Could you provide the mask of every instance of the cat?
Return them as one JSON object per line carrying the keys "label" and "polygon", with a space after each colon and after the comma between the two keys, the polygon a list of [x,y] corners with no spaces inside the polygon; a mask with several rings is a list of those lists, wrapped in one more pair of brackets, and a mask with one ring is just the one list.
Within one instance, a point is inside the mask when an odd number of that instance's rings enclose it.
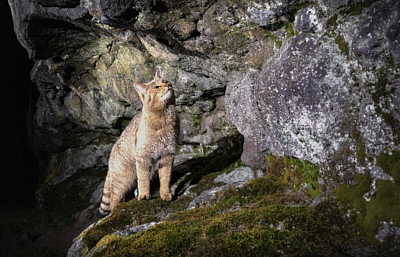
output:
{"label": "cat", "polygon": [[141,112],[136,115],[125,129],[113,147],[110,155],[108,171],[105,182],[101,204],[99,210],[100,215],[104,216],[110,213],[119,202],[123,201],[126,196],[132,195],[135,189],[138,189],[138,200],[147,200],[151,198],[150,191],[150,183],[155,174],[155,168],[158,163],[158,167],[160,184],[160,196],[163,201],[171,201],[173,197],[170,187],[171,174],[179,133],[179,124],[178,117],[175,110],[175,98],[171,83],[162,79],[156,73],[153,80],[144,84],[135,83],[134,86],[143,105]]}

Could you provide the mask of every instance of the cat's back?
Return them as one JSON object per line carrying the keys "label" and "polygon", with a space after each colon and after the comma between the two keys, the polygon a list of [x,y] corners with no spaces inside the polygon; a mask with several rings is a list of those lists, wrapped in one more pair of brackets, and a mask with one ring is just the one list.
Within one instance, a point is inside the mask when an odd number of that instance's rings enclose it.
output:
{"label": "cat's back", "polygon": [[134,159],[134,157],[137,141],[137,133],[140,123],[142,115],[141,111],[137,115],[135,115],[128,125],[121,134],[119,138],[113,147],[113,149],[111,155],[122,155],[127,158],[130,159]]}
{"label": "cat's back", "polygon": [[134,116],[128,125],[121,134],[120,138],[118,139],[123,140],[129,140],[133,137],[131,136],[136,136],[141,120],[142,116],[142,112],[139,112]]}

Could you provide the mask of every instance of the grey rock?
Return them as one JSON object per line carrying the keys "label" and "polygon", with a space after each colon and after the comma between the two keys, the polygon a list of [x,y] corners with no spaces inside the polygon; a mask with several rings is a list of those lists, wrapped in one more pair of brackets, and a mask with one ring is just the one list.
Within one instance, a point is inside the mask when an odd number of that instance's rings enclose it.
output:
{"label": "grey rock", "polygon": [[[371,65],[373,59],[376,63],[377,59],[381,62],[386,61],[381,59],[381,57],[386,57],[388,51],[391,53],[395,59],[396,63],[400,63],[400,58],[399,51],[394,47],[399,46],[400,38],[400,27],[398,23],[400,8],[400,3],[397,1],[380,1],[372,4],[368,9],[368,11],[364,12],[360,24],[357,26],[352,45],[354,54],[358,55],[365,65]],[[384,45],[388,44],[388,48]],[[386,10],[392,10],[389,12]]]}
{"label": "grey rock", "polygon": [[68,149],[66,151],[56,155],[53,155],[53,157],[48,163],[45,169],[48,173],[52,173],[51,178],[46,181],[50,185],[55,185],[60,183],[64,181],[71,176],[77,172],[81,170],[85,170],[93,168],[106,167],[108,163],[109,154],[110,154],[113,144],[109,144],[107,145],[101,145],[97,146],[93,145],[88,145],[90,146],[84,148]]}
{"label": "grey rock", "polygon": [[85,255],[83,254],[85,250],[86,246],[83,242],[82,239],[77,239],[71,246],[68,250],[66,256],[69,257],[80,257]]}
{"label": "grey rock", "polygon": [[319,11],[316,7],[307,7],[309,8],[302,9],[298,12],[295,18],[294,27],[296,30],[304,32],[320,32],[322,29],[324,25],[322,21],[319,17],[320,16]]}
{"label": "grey rock", "polygon": [[[392,221],[390,222],[382,221],[377,234],[375,237],[378,241],[382,243],[383,242],[389,237],[392,237],[394,240],[395,241],[399,242],[400,240],[400,228],[396,227]],[[397,249],[399,248],[398,246]]]}
{"label": "grey rock", "polygon": [[[318,164],[329,170],[335,170],[337,165],[348,167],[343,181],[353,177],[352,171],[366,169],[370,172],[373,166],[357,159],[354,140],[351,136],[355,129],[363,134],[359,140],[371,146],[366,148],[375,150],[366,154],[373,158],[378,155],[385,147],[393,148],[390,138],[394,131],[388,124],[382,123],[374,106],[374,100],[364,87],[357,87],[357,83],[375,83],[364,79],[370,74],[368,70],[356,74],[352,72],[357,69],[359,62],[351,59],[339,48],[344,46],[330,38],[308,33],[300,33],[290,42],[284,42],[282,47],[264,66],[261,72],[255,71],[249,72],[240,80],[228,84],[225,99],[228,119],[237,126],[239,132],[244,135],[245,144],[242,159],[245,163],[257,167],[265,165],[262,161],[263,155],[267,153],[292,156]],[[372,58],[381,45],[377,46],[368,44],[362,44],[362,62],[371,63],[376,61]],[[386,24],[379,21],[376,17],[375,33],[385,33]],[[345,149],[350,149],[349,153],[338,161],[337,155]],[[394,98],[386,99],[388,108],[392,108]],[[376,10],[378,4],[390,4],[381,2],[370,6],[370,10]],[[361,16],[367,25],[370,16]],[[394,22],[395,18],[389,18],[389,23]],[[352,34],[356,42],[359,36]],[[394,12],[387,17],[399,15]],[[305,14],[300,12],[298,18]]]}
{"label": "grey rock", "polygon": [[247,7],[246,13],[247,15],[247,20],[254,23],[258,24],[260,26],[268,26],[276,24],[280,22],[289,20],[291,15],[293,11],[292,7],[295,6],[298,1],[287,1],[285,0],[281,1],[277,1],[273,0],[268,2],[258,1],[250,2]]}
{"label": "grey rock", "polygon": [[80,2],[80,0],[42,0],[33,0],[31,1],[39,4],[43,6],[54,7],[67,7],[69,8],[78,6]]}
{"label": "grey rock", "polygon": [[233,185],[237,183],[244,182],[246,182],[250,180],[255,178],[260,177],[263,175],[262,171],[258,170],[255,172],[249,167],[240,167],[236,169],[227,174],[225,173],[222,174],[218,176],[214,179],[214,182],[221,182],[229,185]]}
{"label": "grey rock", "polygon": [[100,183],[93,193],[91,198],[90,199],[90,203],[93,204],[99,204],[101,200],[102,195],[105,181],[104,181]]}
{"label": "grey rock", "polygon": [[[99,251],[105,247],[106,247],[106,245],[102,245],[96,248],[91,249],[90,251],[84,254],[84,252],[87,246],[84,244],[81,238],[76,238],[75,241],[68,250],[66,257],[73,257],[84,256],[88,257],[93,256],[93,254]],[[111,234],[120,237],[126,237],[133,234],[145,231],[146,230],[155,225],[161,223],[159,222],[151,222],[128,228],[124,230],[120,230],[113,233]],[[86,229],[89,229],[96,224],[92,224],[91,226]]]}
{"label": "grey rock", "polygon": [[252,141],[252,138],[246,138],[244,142],[243,148],[243,152],[241,156],[241,159],[243,163],[251,167],[256,168],[266,168],[267,166],[267,162],[264,154],[261,153],[258,147],[258,143],[256,141]]}
{"label": "grey rock", "polygon": [[[262,171],[258,169],[255,173],[250,167],[240,167],[228,173],[229,174],[224,173],[216,177],[214,180],[215,183],[221,182],[227,185],[218,186],[208,190],[204,191],[194,199],[190,203],[187,208],[189,210],[196,208],[209,206],[219,200],[217,198],[217,193],[227,190],[231,186],[239,188],[244,186],[247,182],[253,179],[260,177],[264,175]],[[185,192],[186,195],[190,195],[190,187],[188,187]]]}
{"label": "grey rock", "polygon": [[159,223],[160,222],[150,222],[152,223],[148,223],[133,227],[123,230],[114,232],[113,235],[121,236],[125,237],[133,234],[141,232],[148,229],[149,228]]}
{"label": "grey rock", "polygon": [[229,188],[229,185],[222,185],[224,186],[215,187],[209,190],[204,191],[198,196],[193,200],[190,203],[187,208],[187,210],[190,210],[195,208],[211,206],[211,205],[216,199],[216,194],[219,192],[221,192]]}

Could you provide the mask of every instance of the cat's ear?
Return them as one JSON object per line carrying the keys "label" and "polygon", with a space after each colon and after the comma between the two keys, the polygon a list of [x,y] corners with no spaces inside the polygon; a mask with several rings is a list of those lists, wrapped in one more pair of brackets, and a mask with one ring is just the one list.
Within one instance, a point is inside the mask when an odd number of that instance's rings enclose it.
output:
{"label": "cat's ear", "polygon": [[137,83],[134,83],[134,87],[138,94],[142,102],[144,101],[144,96],[146,92],[146,85]]}
{"label": "cat's ear", "polygon": [[158,71],[156,71],[155,74],[154,79],[159,79]]}

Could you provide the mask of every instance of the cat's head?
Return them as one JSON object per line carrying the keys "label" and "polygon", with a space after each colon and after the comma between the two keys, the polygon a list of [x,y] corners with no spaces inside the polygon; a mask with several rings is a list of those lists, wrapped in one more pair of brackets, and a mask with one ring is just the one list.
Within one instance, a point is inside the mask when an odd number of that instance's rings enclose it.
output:
{"label": "cat's head", "polygon": [[174,105],[175,103],[174,92],[171,83],[163,79],[158,76],[157,71],[153,80],[145,84],[135,83],[134,86],[142,102],[144,108],[152,110],[163,110],[168,105]]}

